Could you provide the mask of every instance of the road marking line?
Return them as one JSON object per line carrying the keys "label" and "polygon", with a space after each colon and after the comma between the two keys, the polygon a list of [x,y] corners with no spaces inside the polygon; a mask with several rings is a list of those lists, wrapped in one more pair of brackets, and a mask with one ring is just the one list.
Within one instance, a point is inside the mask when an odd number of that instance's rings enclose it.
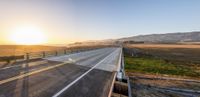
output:
{"label": "road marking line", "polygon": [[[80,76],[75,80],[61,90],[52,96],[53,97],[58,97],[60,95],[70,87],[82,78],[86,75],[96,67],[109,57],[114,54],[116,50],[114,51],[110,54],[100,61],[94,66],[86,72]],[[117,48],[117,50],[118,50],[118,49]]]}
{"label": "road marking line", "polygon": [[5,83],[10,82],[15,80],[20,79],[24,77],[25,77],[35,74],[45,71],[58,67],[66,64],[70,62],[65,62],[60,64],[59,64],[45,68],[35,71],[31,72],[21,75],[10,78],[0,81],[0,85]]}

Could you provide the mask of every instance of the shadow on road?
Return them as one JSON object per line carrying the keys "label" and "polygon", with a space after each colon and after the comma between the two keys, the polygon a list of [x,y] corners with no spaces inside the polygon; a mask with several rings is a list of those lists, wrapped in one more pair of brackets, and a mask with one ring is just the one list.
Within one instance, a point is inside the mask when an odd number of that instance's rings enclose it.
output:
{"label": "shadow on road", "polygon": [[[2,84],[0,84],[0,97],[28,97],[29,95],[28,96],[29,84],[29,77],[24,77],[24,78],[12,81]],[[16,76],[30,72],[29,71],[29,67],[28,62],[24,62],[23,65],[13,68],[8,69],[4,69],[0,70],[0,79],[1,81],[4,80],[11,78],[15,76]]]}
{"label": "shadow on road", "polygon": [[[29,90],[29,76],[27,76],[23,78],[22,81],[21,95],[21,97],[28,97],[29,95],[28,96]],[[24,74],[29,72],[29,65],[27,61],[24,65],[24,71],[23,72]]]}

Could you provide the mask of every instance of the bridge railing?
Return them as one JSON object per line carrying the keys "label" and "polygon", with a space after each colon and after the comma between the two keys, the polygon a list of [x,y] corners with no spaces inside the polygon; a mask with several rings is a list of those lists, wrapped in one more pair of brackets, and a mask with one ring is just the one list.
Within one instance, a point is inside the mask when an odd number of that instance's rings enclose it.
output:
{"label": "bridge railing", "polygon": [[[129,96],[127,97],[132,97],[130,84],[129,77],[125,75],[124,64],[125,66],[124,61],[124,48],[122,47],[119,60],[118,65],[119,66],[117,71],[114,76],[114,77],[111,87],[108,97],[113,97],[117,96],[114,94],[118,94],[118,95],[117,97],[120,95]],[[123,85],[126,84],[128,85]]]}
{"label": "bridge railing", "polygon": [[91,48],[85,49],[86,48],[82,49],[65,49],[59,50],[49,51],[33,52],[29,52],[19,55],[4,56],[0,56],[0,64],[6,64],[12,62],[24,61],[27,60],[36,59],[49,57],[58,56],[69,54],[81,52],[95,49],[100,49],[98,48]]}

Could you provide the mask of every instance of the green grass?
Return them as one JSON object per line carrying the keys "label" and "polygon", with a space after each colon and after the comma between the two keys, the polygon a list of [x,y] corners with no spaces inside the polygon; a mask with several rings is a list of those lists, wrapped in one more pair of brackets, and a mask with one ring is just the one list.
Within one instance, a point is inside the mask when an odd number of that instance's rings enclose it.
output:
{"label": "green grass", "polygon": [[161,74],[176,75],[187,76],[194,77],[198,77],[200,76],[200,72],[197,72],[196,68],[191,67],[186,65],[175,64],[168,62],[163,61],[165,60],[149,57],[135,57],[125,56],[125,68],[127,72],[135,72],[150,73]]}

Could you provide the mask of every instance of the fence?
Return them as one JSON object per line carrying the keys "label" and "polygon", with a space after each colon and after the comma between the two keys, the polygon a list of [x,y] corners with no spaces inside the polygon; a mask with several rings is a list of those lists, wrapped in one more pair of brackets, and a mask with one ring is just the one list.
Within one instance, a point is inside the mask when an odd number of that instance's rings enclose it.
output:
{"label": "fence", "polygon": [[44,58],[46,57],[59,56],[69,54],[81,52],[90,50],[95,49],[99,49],[97,48],[91,48],[85,49],[85,48],[83,49],[66,49],[54,51],[50,51],[36,52],[32,52],[26,53],[22,55],[12,56],[0,56],[0,62],[4,62],[9,63],[12,61],[16,62],[17,61],[22,61],[34,59]]}

